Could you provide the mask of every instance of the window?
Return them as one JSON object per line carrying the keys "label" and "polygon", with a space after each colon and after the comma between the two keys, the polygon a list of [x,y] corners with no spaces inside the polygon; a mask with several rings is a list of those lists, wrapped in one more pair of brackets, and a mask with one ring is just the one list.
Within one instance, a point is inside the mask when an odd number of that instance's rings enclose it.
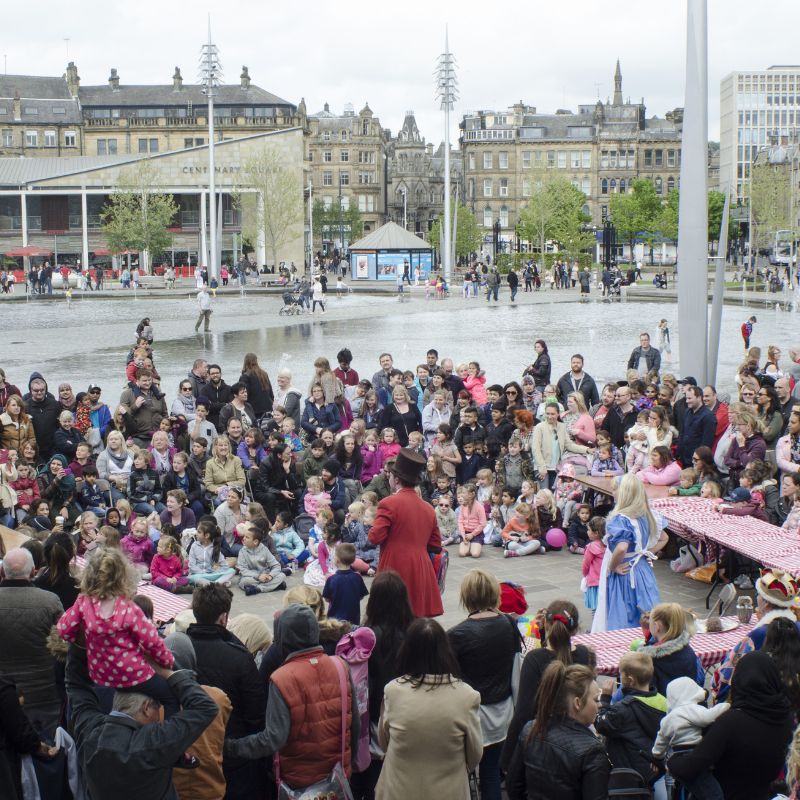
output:
{"label": "window", "polygon": [[471,152],[470,151],[468,158],[468,168],[471,170],[475,170],[475,154]]}
{"label": "window", "polygon": [[656,194],[661,195],[663,192],[663,183],[661,177],[656,177],[654,182]]}
{"label": "window", "polygon": [[626,192],[626,180],[624,179],[620,179],[619,184],[619,191],[622,195]]}
{"label": "window", "polygon": [[608,180],[604,178],[601,182],[601,194],[608,194]]}
{"label": "window", "polygon": [[346,130],[342,130],[340,134],[340,138],[342,142],[346,142],[348,138],[348,131]]}
{"label": "window", "polygon": [[492,165],[493,161],[491,152],[485,152],[483,155],[483,169],[492,169]]}
{"label": "window", "polygon": [[204,145],[205,140],[204,137],[196,137],[194,141],[195,145],[196,146],[200,146]]}
{"label": "window", "polygon": [[653,167],[653,151],[648,149],[644,151],[644,167]]}
{"label": "window", "polygon": [[13,147],[13,131],[9,129],[2,130],[2,147]]}
{"label": "window", "polygon": [[374,173],[368,172],[359,172],[358,182],[363,185],[372,184],[374,183]]}
{"label": "window", "polygon": [[668,192],[672,192],[675,188],[675,181],[674,177],[669,177],[667,183],[667,190]]}
{"label": "window", "polygon": [[582,166],[583,169],[591,169],[591,150],[585,150],[581,152]]}
{"label": "window", "polygon": [[522,179],[522,197],[529,197],[531,193],[531,188],[530,179],[526,177]]}
{"label": "window", "polygon": [[323,132],[323,141],[327,142],[330,141],[331,136],[329,130],[328,132],[327,130]]}
{"label": "window", "polygon": [[656,167],[660,167],[663,166],[663,150],[655,150],[655,160],[654,162]]}
{"label": "window", "polygon": [[567,151],[558,151],[558,168],[563,169],[567,167]]}
{"label": "window", "polygon": [[138,153],[148,153],[148,139],[140,138],[138,141]]}
{"label": "window", "polygon": [[499,195],[502,197],[508,197],[508,178],[501,178],[499,186]]}
{"label": "window", "polygon": [[333,184],[332,172],[327,171],[323,173],[323,186],[332,186]]}
{"label": "window", "polygon": [[667,165],[673,168],[676,164],[676,155],[675,150],[667,150]]}
{"label": "window", "polygon": [[52,107],[51,111],[55,115],[65,115],[66,113],[66,108],[62,106],[58,106],[56,107]]}
{"label": "window", "polygon": [[556,161],[556,155],[555,151],[547,151],[547,168],[551,168],[555,167]]}
{"label": "window", "polygon": [[608,150],[601,150],[601,156],[600,165],[602,170],[608,169],[609,165],[609,154]]}
{"label": "window", "polygon": [[339,174],[339,181],[341,186],[346,186],[350,184],[350,173],[347,171],[341,171]]}
{"label": "window", "polygon": [[349,210],[349,203],[350,199],[348,195],[343,195],[340,199],[340,206],[343,211]]}
{"label": "window", "polygon": [[581,190],[585,195],[589,196],[591,192],[591,182],[589,177],[583,177],[581,183]]}
{"label": "window", "polygon": [[45,130],[44,135],[44,147],[57,147],[57,134],[55,130]]}
{"label": "window", "polygon": [[27,130],[25,135],[26,139],[26,147],[38,147],[38,132],[34,130]]}
{"label": "window", "polygon": [[506,206],[500,208],[500,223],[501,227],[508,228],[508,210]]}
{"label": "window", "polygon": [[539,150],[534,152],[534,163],[536,167],[541,167],[543,160],[543,152]]}
{"label": "window", "polygon": [[26,115],[38,115],[38,107],[26,106],[23,109],[23,113]]}
{"label": "window", "polygon": [[570,151],[570,167],[574,170],[581,168],[581,151]]}
{"label": "window", "polygon": [[340,161],[343,162],[349,162],[349,151],[347,150],[342,150],[340,153]]}
{"label": "window", "polygon": [[508,169],[508,162],[509,164],[508,156],[508,152],[499,152],[499,169]]}
{"label": "window", "polygon": [[366,164],[375,164],[375,151],[359,151],[359,163]]}
{"label": "window", "polygon": [[524,151],[522,154],[522,167],[525,169],[529,169],[531,166],[531,151]]}
{"label": "window", "polygon": [[323,162],[328,163],[332,162],[332,152],[328,150],[323,152]]}
{"label": "window", "polygon": [[491,209],[487,207],[484,209],[483,220],[483,226],[487,228],[492,228],[493,222]]}
{"label": "window", "polygon": [[492,197],[492,180],[487,178],[483,182],[483,197]]}
{"label": "window", "polygon": [[190,148],[194,146],[193,138],[191,137],[187,137],[185,138],[184,139],[184,148]]}
{"label": "window", "polygon": [[617,183],[615,179],[611,179],[609,186],[610,192],[615,194],[617,186]]}

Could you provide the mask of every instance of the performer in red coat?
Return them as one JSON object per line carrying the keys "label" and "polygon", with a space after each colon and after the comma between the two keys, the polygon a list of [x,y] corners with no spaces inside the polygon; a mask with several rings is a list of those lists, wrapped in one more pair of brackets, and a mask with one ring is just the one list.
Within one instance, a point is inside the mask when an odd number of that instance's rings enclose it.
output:
{"label": "performer in red coat", "polygon": [[381,547],[378,571],[395,570],[406,584],[410,602],[415,615],[421,617],[433,617],[444,614],[438,583],[429,552],[438,553],[441,549],[441,538],[433,508],[419,497],[414,490],[426,462],[424,456],[404,447],[399,453],[389,476],[389,482],[394,494],[380,501],[375,521],[369,533],[369,541]]}

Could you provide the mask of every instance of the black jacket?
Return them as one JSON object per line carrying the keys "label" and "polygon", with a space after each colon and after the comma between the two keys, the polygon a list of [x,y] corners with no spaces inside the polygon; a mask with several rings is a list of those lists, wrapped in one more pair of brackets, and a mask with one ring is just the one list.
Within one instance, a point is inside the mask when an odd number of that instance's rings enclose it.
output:
{"label": "black jacket", "polygon": [[623,414],[620,410],[616,403],[608,412],[603,421],[601,428],[609,433],[613,445],[620,449],[625,446],[625,434],[636,422],[638,411],[632,406],[630,411]]}
{"label": "black jacket", "polygon": [[697,656],[689,644],[689,634],[685,632],[675,639],[656,644],[649,644],[640,648],[639,652],[649,655],[653,659],[654,669],[654,677],[653,682],[657,691],[665,695],[669,682],[678,677],[688,677],[695,680],[702,676],[702,668],[699,664]]}
{"label": "black jacket", "polygon": [[243,373],[238,380],[247,387],[248,393],[248,401],[255,411],[257,418],[268,412],[272,412],[274,395],[270,384],[266,389],[262,387],[256,376],[248,373]]}
{"label": "black jacket", "polygon": [[42,401],[34,401],[30,393],[30,383],[34,380],[44,380],[39,372],[33,372],[28,383],[29,391],[23,398],[27,412],[31,417],[41,461],[47,461],[54,451],[53,446],[54,435],[59,426],[58,417],[62,410],[61,404],[47,390]]}
{"label": "black jacket", "polygon": [[162,501],[163,493],[159,477],[155,470],[148,468],[143,470],[135,469],[131,471],[128,482],[128,498],[133,503],[142,503],[151,504]]}
{"label": "black jacket", "polygon": [[485,438],[487,450],[487,454],[489,458],[495,460],[500,456],[501,448],[507,445],[516,427],[507,418],[503,418],[497,426],[491,421],[485,427]]}
{"label": "black jacket", "polygon": [[182,709],[165,722],[143,725],[128,716],[107,715],[102,712],[88,675],[85,650],[70,644],[67,660],[66,682],[81,770],[90,796],[94,798],[144,798],[151,800],[171,800],[178,798],[172,783],[172,768],[190,746],[214,719],[218,712],[217,706],[194,679],[190,670],[176,671],[166,680]]}
{"label": "black jacket", "polygon": [[698,410],[693,410],[687,407],[683,415],[677,447],[677,458],[685,468],[692,465],[691,459],[694,452],[698,447],[703,446],[711,447],[714,441],[717,423],[715,414],[702,404]]}
{"label": "black jacket", "polygon": [[524,371],[523,375],[529,375],[533,377],[536,386],[542,388],[550,382],[551,372],[551,361],[548,353],[540,353],[533,364]]}
{"label": "black jacket", "polygon": [[59,425],[54,434],[53,441],[53,452],[64,455],[70,460],[74,459],[77,445],[86,441],[78,428],[73,427],[68,430]]}
{"label": "black jacket", "polygon": [[208,420],[216,427],[219,432],[223,432],[225,428],[221,428],[219,422],[220,411],[227,403],[231,402],[233,395],[230,387],[222,380],[218,387],[209,381],[203,385],[200,391],[200,396],[209,400],[209,409]]}
{"label": "black jacket", "polygon": [[33,753],[39,748],[40,739],[24,712],[19,702],[15,683],[8,678],[0,677],[0,796],[6,800],[22,800],[23,795],[21,785],[20,756]]}
{"label": "black jacket", "polygon": [[655,691],[645,692],[631,690],[618,702],[603,709],[595,720],[595,728],[605,739],[606,750],[614,768],[629,768],[638,771],[645,783],[650,784],[655,776],[651,769],[651,762],[640,755],[640,749],[650,753],[655,742],[661,721],[665,715],[666,703],[664,696]]}
{"label": "black jacket", "polygon": [[585,726],[569,717],[549,729],[543,737],[527,742],[532,722],[525,726],[519,738],[506,778],[506,789],[509,800],[607,800],[611,764],[601,741]]}
{"label": "black jacket", "polygon": [[599,395],[596,383],[591,376],[585,373],[579,385],[574,390],[572,380],[572,373],[567,371],[559,380],[557,386],[557,393],[562,403],[566,404],[566,399],[570,393],[576,390],[583,394],[587,408],[595,404],[599,403]]}
{"label": "black jacket", "polygon": [[661,359],[660,351],[656,348],[651,346],[645,353],[641,345],[633,350],[627,364],[627,369],[638,369],[640,359],[644,354],[648,372],[653,371],[659,372]]}
{"label": "black jacket", "polygon": [[[185,473],[188,479],[188,485],[187,500],[189,504],[196,501],[203,502],[204,488],[198,477],[196,472],[188,465]],[[162,477],[162,487],[165,497],[168,492],[179,488],[175,471],[171,469]]]}

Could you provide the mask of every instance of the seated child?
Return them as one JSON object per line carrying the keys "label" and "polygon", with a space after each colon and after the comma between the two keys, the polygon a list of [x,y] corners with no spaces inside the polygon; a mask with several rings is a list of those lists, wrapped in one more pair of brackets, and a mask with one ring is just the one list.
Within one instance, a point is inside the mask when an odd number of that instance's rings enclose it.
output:
{"label": "seated child", "polygon": [[570,523],[567,533],[568,545],[569,551],[574,554],[584,554],[585,548],[588,544],[589,540],[588,533],[588,525],[591,514],[591,507],[587,504],[579,504],[576,508],[577,513]]}
{"label": "seated child", "polygon": [[40,497],[40,493],[34,466],[17,462],[17,479],[8,483],[16,493],[17,499],[15,506],[15,511],[17,522],[22,522],[29,514],[31,508],[35,506]]}
{"label": "seated child", "polygon": [[502,535],[506,542],[505,558],[512,557],[524,556],[538,552],[545,552],[542,548],[541,533],[538,524],[538,519],[533,506],[523,502],[515,507],[514,514],[502,531]]}
{"label": "seated child", "polygon": [[602,562],[605,554],[606,546],[603,541],[606,532],[605,517],[595,516],[588,521],[587,532],[589,543],[585,546],[582,568],[582,572],[585,582],[584,598],[587,609],[594,611],[597,607]]}
{"label": "seated child", "polygon": [[143,576],[149,573],[150,565],[155,549],[152,541],[148,535],[148,524],[145,517],[137,517],[131,524],[130,532],[121,541],[121,548],[123,552],[134,566]]}
{"label": "seated child", "polygon": [[381,440],[377,448],[381,454],[384,464],[388,458],[396,457],[400,450],[401,446],[397,439],[396,431],[390,427],[385,427],[381,433]]}
{"label": "seated child", "polygon": [[534,505],[538,519],[538,526],[543,535],[542,544],[545,550],[553,549],[547,543],[544,538],[544,534],[552,528],[563,528],[563,524],[560,511],[557,506],[552,492],[546,489],[542,489],[536,492]]}
{"label": "seated child", "polygon": [[156,548],[156,553],[151,561],[150,570],[153,584],[164,590],[175,593],[191,593],[192,589],[189,585],[188,579],[184,573],[184,567],[179,541],[171,536],[164,535],[159,538]]}
{"label": "seated child", "polygon": [[[645,409],[639,411],[636,419],[636,423],[626,432],[626,438],[629,442],[626,460],[627,471],[631,473],[636,473],[644,468],[646,459],[650,446],[647,436],[649,429],[649,410]],[[640,434],[644,434],[645,439],[634,438]]]}
{"label": "seated child", "polygon": [[714,500],[721,501],[722,495],[722,487],[718,482],[709,480],[702,483],[700,491],[700,497]]}
{"label": "seated child", "polygon": [[557,505],[562,515],[564,525],[568,526],[577,505],[580,501],[583,494],[583,488],[575,478],[575,466],[568,463],[561,466],[555,486],[555,496]]}
{"label": "seated child", "polygon": [[136,690],[152,696],[171,710],[177,710],[177,701],[163,678],[158,677],[145,656],[149,656],[159,665],[168,669],[173,666],[173,656],[158,634],[155,627],[133,601],[138,577],[120,550],[108,549],[86,562],[81,583],[81,593],[75,603],[61,618],[57,624],[59,635],[66,641],[75,643],[82,629],[85,635],[89,675],[94,684],[124,690]]}
{"label": "seated child", "polygon": [[730,495],[723,498],[723,503],[713,506],[713,510],[722,514],[738,516],[752,516],[765,522],[769,521],[765,511],[756,499],[753,499],[750,490],[741,486],[733,490]]}
{"label": "seated child", "polygon": [[378,446],[378,434],[375,429],[371,429],[365,432],[364,441],[360,449],[363,461],[362,466],[361,481],[363,485],[367,485],[375,476],[381,473],[383,466],[383,457]]}
{"label": "seated child", "polygon": [[83,468],[83,479],[79,494],[79,501],[84,510],[90,510],[99,516],[104,516],[107,508],[107,495],[98,486],[99,474],[96,466],[89,464]]}
{"label": "seated child", "polygon": [[237,570],[239,574],[239,585],[247,596],[263,593],[285,588],[286,577],[282,572],[280,563],[273,557],[268,548],[263,542],[265,532],[257,525],[250,523],[242,538],[242,547],[237,557]]}
{"label": "seated child", "polygon": [[461,543],[461,538],[457,530],[457,520],[455,512],[452,509],[452,500],[449,493],[438,496],[434,506],[436,518],[442,541],[443,546]]}
{"label": "seated child", "polygon": [[518,491],[524,481],[534,482],[533,468],[530,458],[523,456],[521,450],[522,446],[520,440],[512,437],[507,444],[507,453],[499,458],[496,463],[497,482],[507,487],[513,487]]}
{"label": "seated child", "polygon": [[331,502],[331,498],[329,493],[324,491],[324,485],[321,477],[315,476],[310,476],[307,481],[307,490],[303,498],[305,512],[311,515],[315,516],[320,508],[329,507]]}
{"label": "seated child", "polygon": [[360,603],[363,598],[368,595],[368,591],[360,574],[353,569],[353,564],[356,559],[356,548],[352,543],[340,543],[336,545],[334,560],[336,570],[325,583],[323,591],[323,598],[329,602],[328,617],[349,621],[354,625],[359,625],[361,617]]}
{"label": "seated child", "polygon": [[[710,709],[702,705],[706,699],[706,691],[691,678],[681,677],[670,681],[667,687],[667,713],[661,722],[657,737],[652,750],[653,756],[660,759],[668,759],[674,754],[693,750],[702,740],[704,730],[731,708],[729,703],[719,703]],[[685,783],[685,788],[694,796],[699,798],[710,797],[722,797],[722,791],[711,770],[703,773],[690,783]]]}
{"label": "seated child", "polygon": [[318,543],[316,551],[317,555],[307,566],[303,578],[305,584],[319,588],[323,588],[326,581],[333,571],[333,552],[336,546],[341,540],[341,534],[339,525],[332,521],[325,524],[324,539]]}
{"label": "seated child", "polygon": [[332,511],[328,508],[320,508],[315,517],[315,523],[309,531],[309,535],[307,547],[311,556],[315,558],[317,557],[319,543],[324,542],[326,526],[334,521],[334,516]]}
{"label": "seated child", "polygon": [[623,474],[623,468],[613,456],[612,446],[608,444],[606,445],[598,446],[596,455],[591,468],[591,475],[596,476],[609,477]]}
{"label": "seated child", "polygon": [[277,513],[275,521],[271,529],[271,533],[278,555],[278,559],[282,565],[285,576],[291,573],[295,567],[302,566],[310,558],[310,554],[306,548],[301,538],[292,526],[292,517],[289,511],[282,511]]}
{"label": "seated child", "polygon": [[286,416],[281,423],[281,431],[285,444],[291,446],[293,453],[298,453],[303,451],[303,445],[301,439],[295,432],[295,422],[293,418]]}
{"label": "seated child", "polygon": [[348,511],[342,531],[342,542],[353,544],[356,549],[356,556],[353,565],[357,572],[370,576],[374,576],[379,553],[378,546],[369,542],[367,527],[364,522],[365,512],[364,504],[358,500],[349,505]]}
{"label": "seated child", "polygon": [[798,531],[800,528],[800,494],[795,496],[792,508],[782,526],[785,529]]}
{"label": "seated child", "polygon": [[315,476],[320,477],[323,466],[328,457],[326,453],[326,447],[325,443],[322,439],[318,438],[312,441],[310,448],[305,454],[302,463],[302,469],[303,479],[307,482],[310,477]]}
{"label": "seated child", "polygon": [[529,481],[525,480],[521,486],[518,501],[534,505],[536,501],[537,489],[537,484],[533,481]]}
{"label": "seated child", "polygon": [[651,785],[657,777],[651,768],[651,762],[641,755],[640,751],[651,752],[667,708],[667,702],[663,695],[650,688],[654,672],[652,657],[644,653],[628,652],[621,656],[619,663],[620,683],[623,698],[609,706],[613,681],[609,681],[604,685],[602,697],[603,707],[595,722],[595,729],[604,737],[607,752],[614,768],[634,769],[640,774],[647,785]]}
{"label": "seated child", "polygon": [[235,573],[234,569],[227,566],[221,554],[222,535],[215,518],[211,515],[206,515],[198,522],[195,534],[195,539],[191,544],[188,551],[189,573],[189,581],[192,585],[213,582],[219,582],[225,585],[229,584]]}
{"label": "seated child", "polygon": [[697,483],[697,472],[692,468],[687,468],[680,471],[680,485],[677,487],[670,487],[667,493],[671,496],[701,496],[701,484]]}
{"label": "seated child", "polygon": [[503,490],[502,486],[495,484],[492,493],[490,506],[486,512],[487,516],[487,521],[484,531],[484,543],[496,546],[502,546],[503,542],[502,537],[502,530],[508,520],[503,518],[501,509]]}
{"label": "seated child", "polygon": [[452,486],[451,480],[445,475],[437,477],[436,482],[436,487],[431,494],[431,503],[435,508],[438,502],[441,497],[447,497],[450,501],[451,508],[456,505],[456,498]]}
{"label": "seated child", "polygon": [[413,451],[423,455],[425,455],[425,442],[423,434],[418,431],[411,431],[408,436],[408,443],[407,447]]}
{"label": "seated child", "polygon": [[614,445],[611,441],[610,435],[607,431],[600,429],[597,433],[596,445],[598,448],[607,445],[611,447],[611,455],[617,462],[621,468],[624,467],[624,456],[621,450]]}
{"label": "seated child", "polygon": [[492,493],[494,489],[494,474],[489,468],[484,468],[479,470],[476,476],[476,487],[477,491],[476,498],[484,507],[484,512],[488,515],[491,509],[491,503]]}

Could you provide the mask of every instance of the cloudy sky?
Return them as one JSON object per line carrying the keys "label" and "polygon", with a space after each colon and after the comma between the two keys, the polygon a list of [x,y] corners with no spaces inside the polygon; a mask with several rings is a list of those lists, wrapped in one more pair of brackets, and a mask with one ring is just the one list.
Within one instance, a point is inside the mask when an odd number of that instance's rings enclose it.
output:
{"label": "cloudy sky", "polygon": [[[337,3],[314,0],[293,3],[258,0],[225,0],[212,11],[213,38],[219,48],[227,83],[237,83],[242,64],[248,66],[254,83],[296,104],[304,96],[310,113],[320,110],[326,100],[335,112],[352,102],[357,112],[367,101],[384,126],[396,132],[407,109],[414,109],[421,132],[430,142],[442,139],[442,121],[435,101],[432,75],[448,23],[451,49],[457,59],[460,93],[453,130],[464,111],[506,107],[521,100],[545,113],[608,97],[612,92],[615,61],[621,59],[624,95],[634,100],[645,99],[649,114],[662,115],[683,103],[685,47],[685,0],[517,0],[508,4],[458,0],[409,0],[393,4],[362,0]],[[0,45],[8,74],[62,75],[68,58],[75,61],[84,85],[106,82],[111,67],[117,67],[122,83],[170,83],[175,65],[180,66],[186,83],[195,81],[199,49],[206,36],[208,3],[179,0],[164,1],[81,0],[74,4],[50,2],[18,4],[3,20]],[[766,0],[756,6],[744,0],[709,0],[709,137],[719,138],[719,81],[729,71],[800,62],[796,34],[800,17],[799,0]]]}

